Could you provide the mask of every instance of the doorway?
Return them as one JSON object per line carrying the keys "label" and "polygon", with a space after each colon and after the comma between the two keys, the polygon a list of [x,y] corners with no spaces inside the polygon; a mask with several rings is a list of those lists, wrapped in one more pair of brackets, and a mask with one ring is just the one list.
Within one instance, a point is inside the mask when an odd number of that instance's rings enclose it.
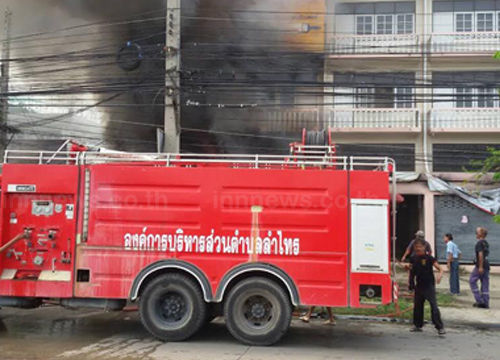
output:
{"label": "doorway", "polygon": [[397,219],[396,234],[397,238],[396,247],[396,255],[399,260],[401,258],[410,242],[414,239],[415,234],[418,230],[423,229],[423,202],[424,198],[423,195],[404,195],[403,194],[405,201],[397,206]]}

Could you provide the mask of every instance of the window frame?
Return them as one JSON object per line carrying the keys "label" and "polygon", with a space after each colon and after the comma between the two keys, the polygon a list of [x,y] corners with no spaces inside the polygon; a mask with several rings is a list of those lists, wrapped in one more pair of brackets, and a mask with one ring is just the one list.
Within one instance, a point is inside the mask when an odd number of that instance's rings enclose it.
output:
{"label": "window frame", "polygon": [[[494,108],[498,107],[498,97],[496,98],[490,95],[493,95],[497,92],[494,88],[486,88],[482,87],[484,88],[477,88],[475,89],[477,94],[477,107],[480,108]],[[489,95],[492,97],[491,98],[487,98],[482,100],[480,100],[481,95]],[[484,103],[481,106],[480,103]],[[488,105],[491,104],[491,106]]]}
{"label": "window frame", "polygon": [[[378,35],[394,35],[395,33],[395,14],[376,14],[375,17],[375,34]],[[384,32],[379,32],[379,19],[380,19],[382,18],[384,19],[382,24],[383,26],[383,30]],[[386,26],[388,25],[387,20],[390,19],[390,28]],[[389,32],[385,32],[385,31],[389,30]]]}
{"label": "window frame", "polygon": [[[364,15],[356,15],[355,18],[355,31],[357,36],[372,35],[376,34],[375,33],[375,26],[374,15],[362,14]],[[364,33],[359,33],[359,22],[358,24],[360,18],[367,19],[371,19],[371,33],[369,33],[369,34],[365,32],[366,28],[366,24],[364,19],[363,21],[363,26],[362,24],[363,32]]]}
{"label": "window frame", "polygon": [[[467,12],[455,12],[454,15],[454,29],[456,33],[465,33],[463,34],[471,33],[475,32],[475,21],[476,17],[475,16],[475,12],[471,11]],[[458,22],[459,24],[458,17],[461,15],[470,15],[471,17],[471,30],[469,31],[459,31],[458,26]]]}
{"label": "window frame", "polygon": [[[467,109],[470,108],[474,108],[474,90],[473,88],[463,87],[458,87],[454,89],[455,99],[455,105],[457,109],[461,109],[463,108]],[[466,105],[470,103],[470,106],[466,106]]]}
{"label": "window frame", "polygon": [[394,108],[399,109],[411,109],[415,107],[414,98],[414,88],[407,86],[394,86]]}
{"label": "window frame", "polygon": [[[480,100],[481,95],[492,95],[496,93],[496,90],[493,88],[476,88],[458,87],[454,89],[455,99],[455,105],[457,109],[474,109],[497,108],[499,105],[499,99],[494,97],[489,98]],[[466,94],[465,92],[461,93],[459,91],[460,89],[469,91]],[[466,104],[470,104],[472,106],[462,106]]]}
{"label": "window frame", "polygon": [[356,87],[355,92],[355,108],[374,108],[375,106],[375,88],[373,87]]}
{"label": "window frame", "polygon": [[[354,19],[355,27],[354,31],[356,36],[373,35],[404,35],[415,34],[416,22],[416,17],[414,13],[383,13],[381,14],[358,14],[354,15]],[[383,31],[379,31],[379,22],[383,17]],[[389,18],[390,20],[390,30],[387,26]],[[399,21],[401,17],[404,21]],[[367,21],[369,18],[370,24]],[[388,29],[390,32],[387,32]]]}
{"label": "window frame", "polygon": [[[497,30],[496,26],[495,11],[480,11],[475,13],[475,32],[494,32]],[[479,30],[479,15],[492,15],[491,26],[492,24],[491,30]]]}
{"label": "window frame", "polygon": [[[411,13],[402,13],[400,14],[395,14],[394,29],[394,33],[398,35],[402,35],[415,34],[415,14]],[[406,32],[407,28],[407,24],[408,22],[406,18],[407,16],[411,16],[411,32]],[[402,16],[404,20],[402,21],[404,32],[400,32],[400,24],[399,17]]]}

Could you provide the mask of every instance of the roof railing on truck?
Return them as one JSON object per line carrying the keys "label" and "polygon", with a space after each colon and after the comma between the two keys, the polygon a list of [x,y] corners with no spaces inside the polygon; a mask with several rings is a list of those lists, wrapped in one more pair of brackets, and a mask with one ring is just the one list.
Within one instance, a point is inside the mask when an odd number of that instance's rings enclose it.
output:
{"label": "roof railing on truck", "polygon": [[387,157],[360,157],[334,156],[329,152],[319,148],[311,149],[306,149],[299,155],[259,155],[215,154],[176,154],[105,152],[62,152],[19,150],[9,150],[5,152],[4,164],[68,165],[124,164],[151,166],[184,167],[221,166],[236,168],[281,169],[303,169],[316,168],[338,170],[368,170],[391,171],[395,170],[395,161]]}

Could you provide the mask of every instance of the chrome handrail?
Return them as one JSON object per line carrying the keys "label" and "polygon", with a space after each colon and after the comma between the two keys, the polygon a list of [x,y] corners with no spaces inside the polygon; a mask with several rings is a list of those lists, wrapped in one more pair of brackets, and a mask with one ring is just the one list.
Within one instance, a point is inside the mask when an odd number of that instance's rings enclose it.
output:
{"label": "chrome handrail", "polygon": [[62,163],[66,165],[85,165],[115,163],[140,163],[165,166],[169,167],[182,165],[221,164],[258,168],[274,167],[278,166],[287,167],[317,167],[350,170],[371,168],[378,170],[389,171],[390,164],[395,165],[394,160],[386,157],[358,157],[336,156],[330,152],[325,152],[325,147],[315,146],[303,147],[303,152],[299,154],[285,155],[255,155],[233,154],[168,154],[146,153],[113,153],[58,151],[54,152],[46,151],[14,150],[7,150],[4,159],[5,164],[19,163],[45,165],[57,165]]}

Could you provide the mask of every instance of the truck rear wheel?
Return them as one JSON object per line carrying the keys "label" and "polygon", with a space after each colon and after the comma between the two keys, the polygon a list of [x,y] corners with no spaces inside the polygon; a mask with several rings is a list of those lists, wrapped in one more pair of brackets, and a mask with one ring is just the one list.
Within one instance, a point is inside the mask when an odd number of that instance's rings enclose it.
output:
{"label": "truck rear wheel", "polygon": [[200,289],[197,284],[188,277],[180,274],[166,274],[155,279],[150,282],[140,297],[139,312],[142,324],[153,336],[163,341],[182,341],[191,337],[202,328],[205,322],[207,310],[207,306],[204,300]]}
{"label": "truck rear wheel", "polygon": [[249,278],[236,285],[229,294],[227,300],[224,305],[224,314],[227,326],[231,334],[239,341],[247,345],[264,346],[269,346],[279,341],[287,331],[290,325],[292,316],[292,307],[288,295],[283,288],[274,282],[266,278]]}

